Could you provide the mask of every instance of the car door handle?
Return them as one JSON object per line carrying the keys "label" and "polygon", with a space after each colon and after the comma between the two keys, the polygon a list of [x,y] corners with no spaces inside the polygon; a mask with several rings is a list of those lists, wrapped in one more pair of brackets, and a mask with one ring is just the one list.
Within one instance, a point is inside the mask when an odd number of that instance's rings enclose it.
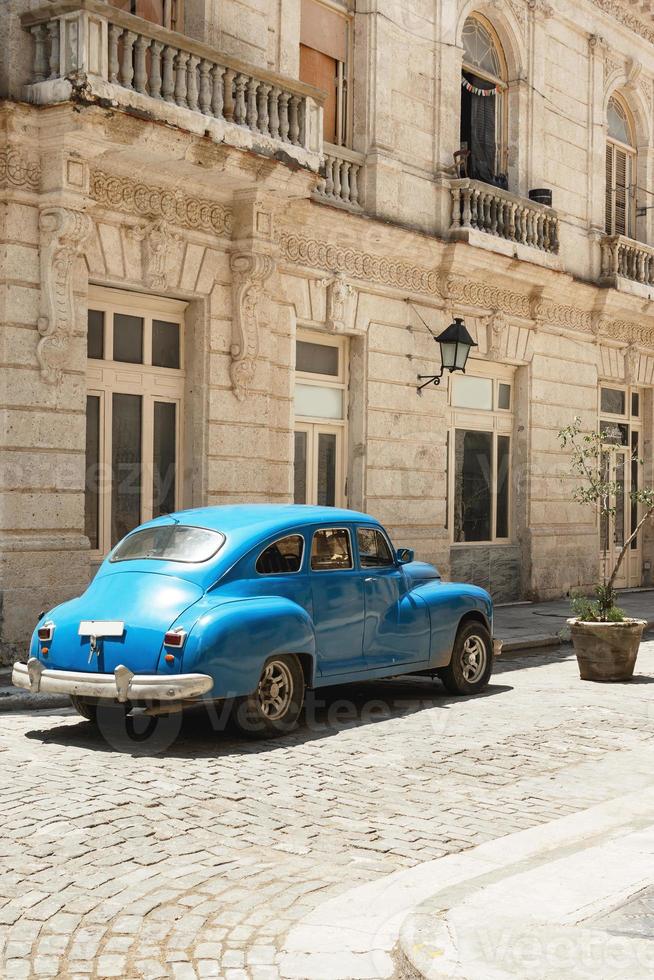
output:
{"label": "car door handle", "polygon": [[375,577],[368,577],[364,579],[364,582],[367,583],[373,582],[375,581]]}

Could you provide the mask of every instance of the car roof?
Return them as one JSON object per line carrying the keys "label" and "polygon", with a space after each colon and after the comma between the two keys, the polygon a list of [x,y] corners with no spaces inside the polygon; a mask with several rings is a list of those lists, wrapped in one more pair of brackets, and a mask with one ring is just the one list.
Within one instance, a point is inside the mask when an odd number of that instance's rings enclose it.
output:
{"label": "car roof", "polygon": [[[212,506],[179,511],[156,518],[139,526],[135,531],[148,527],[168,525],[173,521],[189,526],[200,527],[222,532],[226,539],[224,545],[213,559],[198,564],[167,561],[157,562],[156,573],[173,575],[196,582],[204,587],[210,586],[231,566],[264,539],[305,526],[320,524],[328,525],[357,522],[378,526],[379,522],[368,515],[351,510],[316,506],[288,504],[244,504]],[[123,562],[111,563],[109,554],[103,563],[102,575],[129,570]],[[151,560],[136,560],[129,563],[133,569],[145,572],[155,571]]]}
{"label": "car roof", "polygon": [[379,523],[369,515],[351,510],[331,507],[293,504],[267,504],[241,504],[212,506],[190,509],[163,516],[147,523],[153,525],[168,522],[171,518],[184,524],[218,530],[229,537],[231,533],[248,529],[254,538],[263,535],[273,534],[287,528],[320,523],[333,524],[338,522]]}

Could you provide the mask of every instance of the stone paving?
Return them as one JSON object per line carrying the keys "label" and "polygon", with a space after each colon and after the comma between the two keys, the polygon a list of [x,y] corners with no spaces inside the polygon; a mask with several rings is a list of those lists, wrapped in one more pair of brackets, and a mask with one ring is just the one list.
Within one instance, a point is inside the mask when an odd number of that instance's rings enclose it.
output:
{"label": "stone paving", "polygon": [[6,713],[0,722],[0,977],[224,978],[228,980],[271,980],[280,976],[284,939],[291,927],[317,905],[351,888],[401,869],[575,812],[620,795],[625,790],[602,777],[602,762],[621,753],[653,753],[654,715],[650,707],[654,680],[654,641],[641,648],[637,677],[631,684],[597,685],[581,682],[569,648],[502,662],[486,695],[475,699],[450,699],[439,684],[422,678],[377,682],[319,692],[319,701],[309,705],[309,723],[287,739],[261,744],[240,741],[228,732],[216,732],[205,715],[188,715],[175,742],[163,752],[148,745],[110,747],[99,732],[69,710]]}

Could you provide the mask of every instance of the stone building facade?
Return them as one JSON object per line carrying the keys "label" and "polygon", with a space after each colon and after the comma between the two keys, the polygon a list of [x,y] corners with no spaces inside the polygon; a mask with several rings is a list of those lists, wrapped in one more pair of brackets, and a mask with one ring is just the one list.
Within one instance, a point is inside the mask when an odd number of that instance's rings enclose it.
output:
{"label": "stone building facade", "polygon": [[[0,7],[0,36],[6,39],[0,65],[0,432],[0,643],[6,660],[21,653],[38,611],[80,591],[115,539],[140,521],[176,508],[244,500],[344,504],[378,515],[400,546],[410,546],[449,576],[479,582],[502,600],[554,597],[590,584],[637,516],[626,500],[632,482],[653,480],[654,348],[654,18],[646,3],[627,0],[119,0],[9,0]],[[607,431],[607,464],[622,487],[611,526],[599,527],[594,513],[570,501],[569,463],[556,434],[575,417]],[[466,371],[417,393],[417,375],[439,372],[439,353],[432,337],[460,315],[477,342]],[[654,537],[648,535],[630,554],[621,585],[649,583]]]}

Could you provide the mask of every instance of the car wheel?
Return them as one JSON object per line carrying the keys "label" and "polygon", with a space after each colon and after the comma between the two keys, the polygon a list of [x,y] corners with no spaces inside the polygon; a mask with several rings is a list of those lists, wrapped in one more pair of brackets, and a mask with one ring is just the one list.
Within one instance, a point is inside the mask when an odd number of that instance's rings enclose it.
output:
{"label": "car wheel", "polygon": [[78,696],[71,695],[70,698],[72,706],[76,712],[89,721],[93,723],[97,723],[97,705],[86,701]]}
{"label": "car wheel", "polygon": [[233,717],[235,724],[242,734],[252,738],[268,738],[288,733],[295,727],[303,705],[305,685],[303,671],[297,657],[293,655],[279,655],[269,659],[265,664],[256,690],[249,696],[239,699],[235,707]]}
{"label": "car wheel", "polygon": [[449,692],[456,695],[467,695],[479,693],[487,686],[493,667],[492,641],[488,628],[477,622],[467,622],[459,628],[455,641],[450,664],[440,671],[441,680]]}

